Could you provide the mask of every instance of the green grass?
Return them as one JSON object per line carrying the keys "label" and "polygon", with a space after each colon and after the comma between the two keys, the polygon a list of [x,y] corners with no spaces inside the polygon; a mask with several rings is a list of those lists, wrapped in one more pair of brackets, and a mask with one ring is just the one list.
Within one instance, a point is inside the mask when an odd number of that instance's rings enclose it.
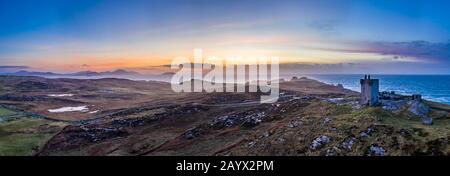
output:
{"label": "green grass", "polygon": [[425,136],[417,136],[425,141],[432,140],[439,138],[446,138],[450,133],[450,119],[443,118],[439,119],[434,119],[433,125],[424,125],[418,116],[416,117],[404,111],[400,112],[393,112],[383,109],[379,107],[369,107],[358,110],[352,110],[347,107],[343,106],[335,106],[337,107],[330,106],[330,111],[337,116],[334,120],[339,126],[341,128],[345,129],[355,125],[359,127],[365,127],[369,126],[374,123],[378,124],[391,126],[397,129],[405,129],[409,130],[414,131],[418,129],[422,130],[428,134]]}
{"label": "green grass", "polygon": [[46,141],[50,139],[52,135],[48,134],[11,134],[13,135],[0,136],[0,156],[27,156],[31,155],[38,150],[39,150],[40,146],[44,145]]}
{"label": "green grass", "polygon": [[381,115],[378,115],[381,123],[395,127],[399,129],[407,129],[411,130],[415,129],[419,129],[423,130],[429,134],[429,135],[423,137],[423,139],[428,140],[433,140],[439,138],[446,138],[450,133],[450,119],[434,119],[433,125],[424,125],[419,117],[414,117],[404,112],[398,113],[393,113],[386,111],[383,113],[378,113]]}
{"label": "green grass", "polygon": [[432,140],[432,139],[443,138],[447,138],[450,134],[450,119],[441,119],[437,120],[434,120],[433,125],[420,125],[425,131],[429,133],[429,135],[425,138]]}
{"label": "green grass", "polygon": [[25,119],[16,120],[4,123],[0,123],[0,131],[8,132],[12,132],[23,131],[29,129],[33,129],[31,128],[37,127],[41,125],[46,124],[46,121],[41,119],[33,119],[23,118]]}
{"label": "green grass", "polygon": [[17,114],[15,112],[5,108],[1,107],[0,108],[0,116],[7,116]]}
{"label": "green grass", "polygon": [[16,120],[3,123],[0,123],[0,156],[24,156],[31,155],[35,152],[49,140],[54,134],[54,132],[44,132],[40,130],[39,126],[48,124],[54,126],[60,125],[58,124],[54,124],[42,119],[37,119],[23,118],[25,119]]}

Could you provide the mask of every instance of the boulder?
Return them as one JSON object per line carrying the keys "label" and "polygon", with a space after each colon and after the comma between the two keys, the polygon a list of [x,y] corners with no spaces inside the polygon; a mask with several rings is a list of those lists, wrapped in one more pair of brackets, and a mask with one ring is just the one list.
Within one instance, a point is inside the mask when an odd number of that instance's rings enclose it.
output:
{"label": "boulder", "polygon": [[385,150],[383,147],[376,145],[378,144],[375,144],[371,145],[369,149],[370,153],[370,155],[375,156],[384,156],[386,151]]}
{"label": "boulder", "polygon": [[348,151],[352,151],[353,144],[355,143],[356,138],[353,137],[347,140],[342,143],[342,148],[343,148]]}
{"label": "boulder", "polygon": [[406,102],[401,100],[400,101],[394,100],[381,100],[382,106],[382,108],[388,110],[395,111],[399,110],[406,105]]}
{"label": "boulder", "polygon": [[410,107],[408,109],[410,112],[416,115],[421,117],[426,116],[427,116],[430,110],[428,109],[430,108],[421,102],[419,101],[412,101],[408,104],[410,104]]}
{"label": "boulder", "polygon": [[409,102],[410,107],[409,105],[408,111],[415,115],[420,117],[423,123],[423,124],[427,125],[431,125],[433,123],[433,119],[428,116],[429,111],[430,113],[430,108],[426,105],[420,101],[416,101],[414,100]]}
{"label": "boulder", "polygon": [[321,148],[325,145],[331,141],[331,138],[325,135],[321,135],[323,136],[317,137],[317,138],[313,140],[312,144],[310,145],[310,149],[312,150],[316,150]]}

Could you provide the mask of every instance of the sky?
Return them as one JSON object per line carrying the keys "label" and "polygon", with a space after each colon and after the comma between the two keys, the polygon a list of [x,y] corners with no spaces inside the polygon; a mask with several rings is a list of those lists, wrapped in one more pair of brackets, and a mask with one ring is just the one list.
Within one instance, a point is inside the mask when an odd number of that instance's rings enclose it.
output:
{"label": "sky", "polygon": [[102,71],[117,69],[128,69],[146,72],[170,63],[177,56],[193,57],[193,48],[202,48],[205,56],[216,56],[225,58],[231,56],[278,56],[282,62],[281,69],[302,73],[337,73],[341,74],[354,73],[391,74],[450,74],[450,1],[446,0],[314,0],[277,1],[273,0],[159,0],[28,0],[0,0],[0,71],[29,70],[64,72],[70,72],[87,70]]}

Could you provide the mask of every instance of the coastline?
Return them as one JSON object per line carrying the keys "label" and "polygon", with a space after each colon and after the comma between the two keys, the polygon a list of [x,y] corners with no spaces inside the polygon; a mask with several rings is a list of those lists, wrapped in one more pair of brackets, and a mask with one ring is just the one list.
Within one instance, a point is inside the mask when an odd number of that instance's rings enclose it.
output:
{"label": "coastline", "polygon": [[[380,78],[380,92],[385,91],[391,92],[392,91],[402,95],[409,96],[415,94],[421,94],[426,100],[444,104],[450,105],[450,75],[394,75],[388,74],[384,75],[382,74],[380,75],[372,75],[376,78]],[[305,75],[308,77],[325,83],[334,85],[338,84],[342,84],[346,88],[359,92],[360,92],[359,78],[363,75],[353,74],[341,74],[335,75],[325,74],[323,75]]]}

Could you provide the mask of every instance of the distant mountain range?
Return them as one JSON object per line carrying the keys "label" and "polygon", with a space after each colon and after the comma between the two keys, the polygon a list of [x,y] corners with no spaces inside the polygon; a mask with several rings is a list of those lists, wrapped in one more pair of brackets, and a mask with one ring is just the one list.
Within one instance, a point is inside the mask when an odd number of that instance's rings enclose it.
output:
{"label": "distant mountain range", "polygon": [[4,75],[28,76],[53,76],[57,77],[61,76],[64,77],[83,76],[92,77],[96,77],[113,76],[111,77],[120,76],[145,76],[140,73],[121,69],[117,69],[119,70],[112,71],[100,72],[88,71],[84,71],[73,73],[64,73],[44,72],[38,72],[26,71],[24,70],[16,72],[10,73],[1,73]]}
{"label": "distant mountain range", "polygon": [[130,79],[133,80],[148,80],[163,81],[167,82],[171,80],[172,76],[176,73],[170,72],[166,72],[159,74],[143,74],[138,72],[121,69],[119,69],[112,71],[99,72],[91,71],[84,71],[72,73],[61,73],[49,72],[29,71],[23,70],[15,72],[0,72],[0,75],[19,76],[33,76],[49,78],[65,78],[86,79],[112,78]]}

